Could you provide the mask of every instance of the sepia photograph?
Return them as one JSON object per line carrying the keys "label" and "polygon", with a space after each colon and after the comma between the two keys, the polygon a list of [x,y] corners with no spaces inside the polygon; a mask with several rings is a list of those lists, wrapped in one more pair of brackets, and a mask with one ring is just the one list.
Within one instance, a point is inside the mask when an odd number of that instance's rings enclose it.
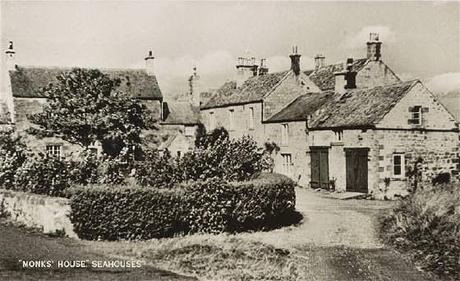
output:
{"label": "sepia photograph", "polygon": [[460,281],[460,1],[272,1],[24,0],[0,0],[0,281],[440,281]]}

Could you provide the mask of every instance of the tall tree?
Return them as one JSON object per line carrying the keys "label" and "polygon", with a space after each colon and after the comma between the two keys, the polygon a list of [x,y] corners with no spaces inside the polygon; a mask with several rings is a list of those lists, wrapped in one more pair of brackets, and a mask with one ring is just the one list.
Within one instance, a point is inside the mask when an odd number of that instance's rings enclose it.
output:
{"label": "tall tree", "polygon": [[41,90],[43,95],[48,98],[48,102],[44,107],[43,112],[28,116],[32,123],[39,125],[39,128],[29,128],[30,133],[43,136],[56,135],[71,143],[87,147],[97,141],[101,143],[104,152],[112,156],[117,156],[124,147],[138,146],[141,141],[140,136],[141,130],[155,128],[156,120],[144,104],[119,90],[120,80],[112,78],[98,70],[74,69],[57,77],[57,83],[49,85]]}

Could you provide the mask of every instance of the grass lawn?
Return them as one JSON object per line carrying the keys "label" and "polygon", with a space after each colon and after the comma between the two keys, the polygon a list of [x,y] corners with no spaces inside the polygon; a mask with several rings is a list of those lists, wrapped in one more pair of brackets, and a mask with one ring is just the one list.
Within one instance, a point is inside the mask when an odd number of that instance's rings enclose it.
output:
{"label": "grass lawn", "polygon": [[367,280],[410,281],[437,280],[432,277],[415,269],[413,265],[397,252],[387,249],[364,249],[339,246],[329,247],[308,245],[289,250],[282,248],[278,248],[262,243],[240,238],[236,235],[195,235],[186,237],[138,242],[85,242],[99,252],[114,255],[114,257],[130,257],[144,260],[149,264],[160,268],[198,277],[200,280],[219,281],[261,280],[308,281],[312,280],[327,281]]}
{"label": "grass lawn", "polygon": [[29,280],[33,281],[46,280],[84,280],[99,281],[132,280],[186,281],[196,280],[195,278],[185,277],[144,264],[139,268],[122,269],[118,268],[82,268],[78,269],[58,268],[56,264],[49,268],[23,268],[22,264],[19,260],[40,261],[46,261],[51,260],[56,262],[65,260],[70,261],[82,260],[97,261],[111,261],[116,260],[93,250],[91,246],[76,240],[67,238],[52,238],[48,236],[26,228],[18,227],[4,222],[0,222],[0,280],[4,281],[15,280]]}

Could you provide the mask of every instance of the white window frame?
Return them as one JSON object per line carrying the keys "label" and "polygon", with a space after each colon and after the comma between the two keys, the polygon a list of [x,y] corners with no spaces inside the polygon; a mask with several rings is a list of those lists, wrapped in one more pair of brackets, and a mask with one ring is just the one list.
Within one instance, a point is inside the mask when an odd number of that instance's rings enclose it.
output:
{"label": "white window frame", "polygon": [[216,124],[215,123],[215,113],[213,112],[209,112],[209,126],[210,130],[216,129],[215,128]]}
{"label": "white window frame", "polygon": [[56,144],[47,144],[45,148],[46,152],[48,156],[53,156],[58,158],[62,158],[62,145]]}
{"label": "white window frame", "polygon": [[235,122],[234,118],[235,114],[234,113],[234,109],[229,109],[228,113],[229,117],[229,130],[234,130],[235,128]]}
{"label": "white window frame", "polygon": [[[418,122],[416,123],[412,123],[412,125],[422,125],[422,106],[414,106],[419,110],[415,111],[414,110],[410,112],[410,119],[413,120],[417,120]],[[417,116],[419,117],[416,117]]]}
{"label": "white window frame", "polygon": [[[404,178],[405,176],[405,157],[404,153],[394,153],[392,156],[392,176],[396,178]],[[399,162],[400,169],[400,173],[398,174],[395,173],[396,163],[395,158],[398,157],[400,158],[400,164]]]}
{"label": "white window frame", "polygon": [[292,169],[293,165],[292,158],[292,154],[288,153],[283,153],[281,154],[282,160],[282,173],[286,175],[292,175]]}
{"label": "white window frame", "polygon": [[281,145],[288,145],[289,141],[289,124],[285,123],[286,124],[282,124],[281,131]]}
{"label": "white window frame", "polygon": [[254,107],[249,107],[248,111],[249,111],[248,128],[249,130],[253,130],[254,128],[255,121],[254,118],[255,118],[254,113]]}

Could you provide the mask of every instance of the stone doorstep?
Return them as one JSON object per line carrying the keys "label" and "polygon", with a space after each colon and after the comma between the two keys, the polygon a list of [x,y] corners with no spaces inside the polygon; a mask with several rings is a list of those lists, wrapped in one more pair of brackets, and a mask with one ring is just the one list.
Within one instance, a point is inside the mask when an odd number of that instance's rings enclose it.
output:
{"label": "stone doorstep", "polygon": [[357,199],[364,199],[368,197],[368,195],[367,193],[355,192],[331,192],[333,193],[324,194],[324,197],[342,200]]}

